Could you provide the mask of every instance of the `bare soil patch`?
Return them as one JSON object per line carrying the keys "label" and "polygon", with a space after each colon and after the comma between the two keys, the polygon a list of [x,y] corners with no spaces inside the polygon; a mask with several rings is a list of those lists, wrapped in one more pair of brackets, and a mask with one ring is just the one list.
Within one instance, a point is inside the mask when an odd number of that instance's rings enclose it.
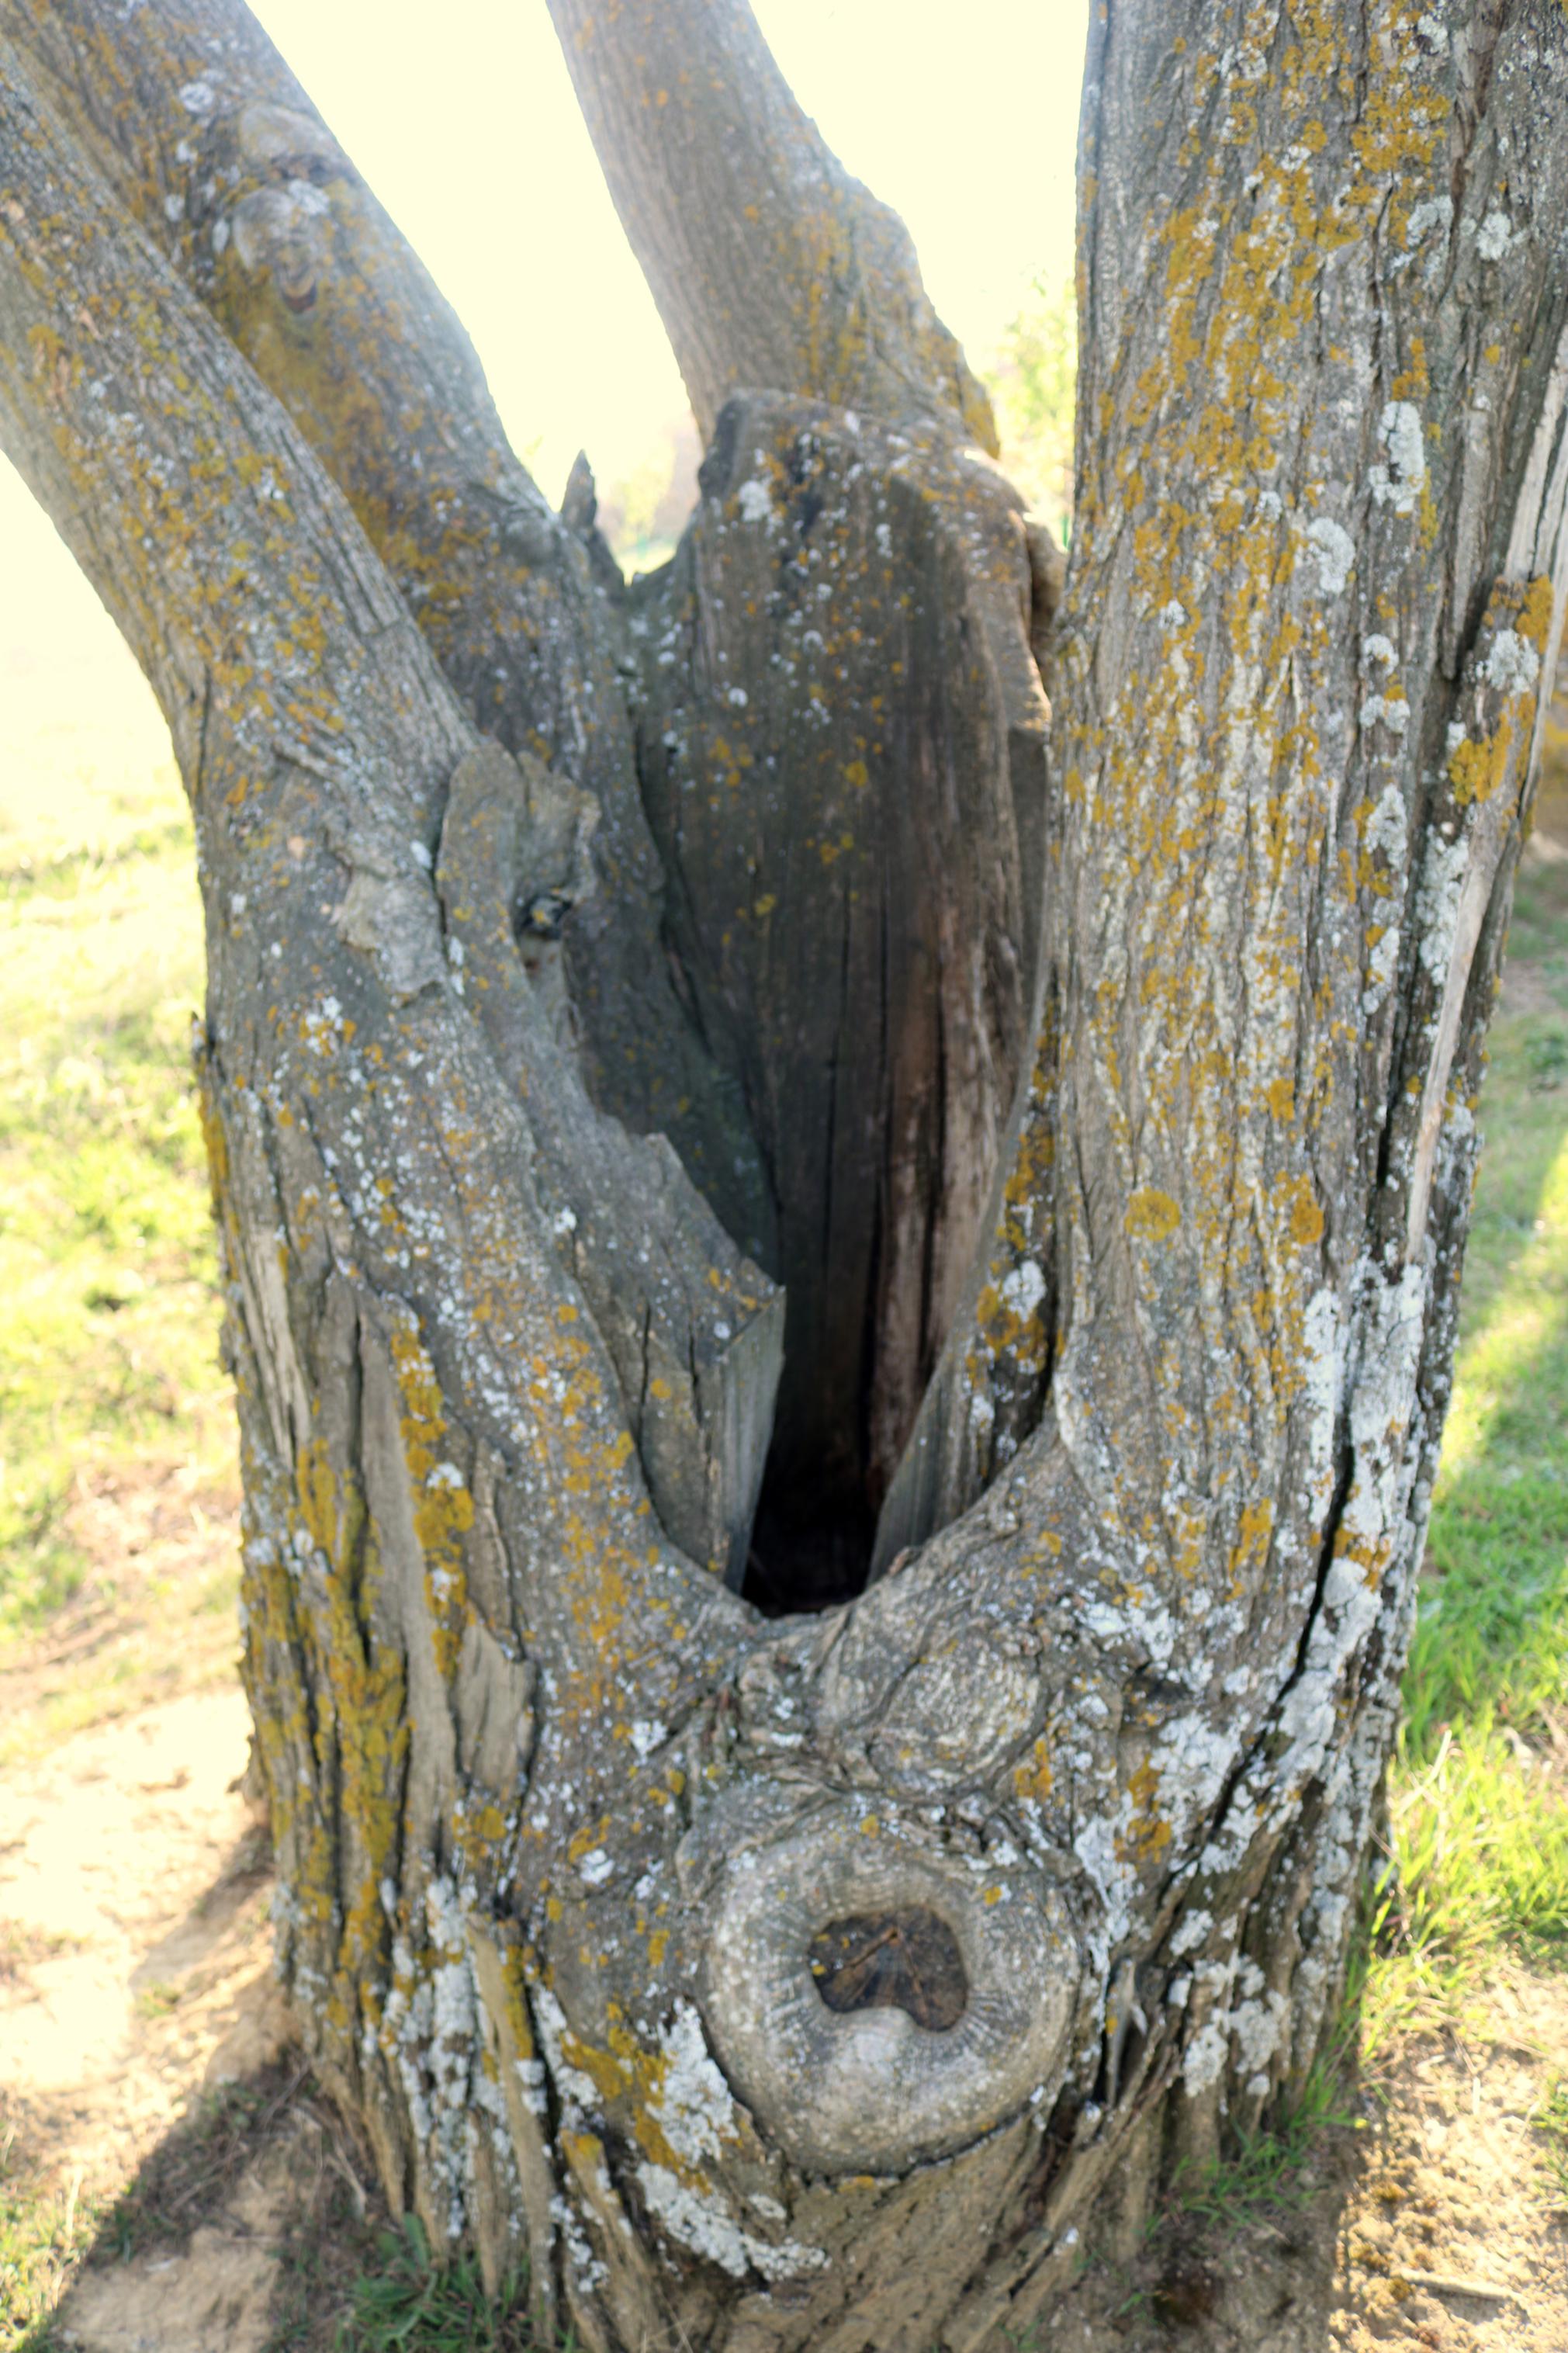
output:
{"label": "bare soil patch", "polygon": [[184,1694],[226,1686],[236,1706],[234,1609],[240,1499],[234,1473],[214,1477],[195,1459],[183,1457],[79,1470],[62,1512],[62,1527],[87,1569],[70,1602],[53,1614],[34,1640],[11,1641],[0,1654],[0,1767],[37,1762],[63,1736]]}
{"label": "bare soil patch", "polygon": [[271,1972],[270,1876],[265,1829],[241,1792],[248,1749],[248,1711],[233,1683],[79,1732],[45,1757],[9,1770],[0,1798],[0,2137],[6,2175],[52,2223],[60,2271],[70,2278],[53,2318],[23,2343],[96,2353],[254,2353],[330,2344],[343,2285],[367,2255],[384,2211],[363,2179],[363,2161],[301,2063]]}

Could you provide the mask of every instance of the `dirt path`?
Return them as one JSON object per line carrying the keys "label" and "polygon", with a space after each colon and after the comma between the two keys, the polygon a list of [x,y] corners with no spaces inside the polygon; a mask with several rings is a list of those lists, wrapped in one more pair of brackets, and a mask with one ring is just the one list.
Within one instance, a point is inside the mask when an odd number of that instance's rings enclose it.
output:
{"label": "dirt path", "polygon": [[1486,2033],[1458,2044],[1415,2044],[1404,2052],[1388,2087],[1392,2102],[1346,2215],[1341,2241],[1342,2309],[1335,2316],[1331,2343],[1352,2353],[1389,2346],[1441,2348],[1444,2353],[1568,2353],[1568,2179],[1551,2162],[1552,2143],[1539,2128],[1550,2081],[1568,2060],[1568,1986],[1562,1978],[1517,1970],[1489,1987],[1485,2005]]}
{"label": "dirt path", "polygon": [[173,2101],[186,2091],[235,2023],[237,2000],[265,1971],[266,1935],[258,1893],[262,1857],[255,1827],[233,1786],[247,1759],[247,1709],[237,1689],[188,1696],[151,1713],[89,1729],[61,1745],[49,1763],[10,1775],[0,1808],[0,1917],[8,1922],[8,1988],[0,2013],[0,2080],[36,2108],[43,2148],[58,2162],[94,2171],[110,2137],[139,2145],[165,2126]]}
{"label": "dirt path", "polygon": [[[61,1743],[47,1761],[9,1770],[0,1800],[0,2128],[50,2217],[68,2255],[204,2088],[255,2076],[279,2057],[288,2031],[271,1977],[265,1836],[236,1787],[247,1756],[247,1711],[233,1685],[178,1698],[154,1710],[91,1727]],[[277,2162],[238,2199],[235,2229],[173,2255],[161,2246],[127,2264],[85,2272],[56,2324],[58,2342],[132,2353],[254,2353],[269,2336],[285,2200]]]}

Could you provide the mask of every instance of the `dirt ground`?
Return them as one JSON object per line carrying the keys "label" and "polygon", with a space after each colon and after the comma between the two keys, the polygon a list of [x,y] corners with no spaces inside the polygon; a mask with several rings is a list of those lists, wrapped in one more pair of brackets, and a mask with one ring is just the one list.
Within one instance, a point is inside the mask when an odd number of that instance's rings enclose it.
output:
{"label": "dirt ground", "polygon": [[[270,1872],[265,1827],[241,1791],[249,1746],[247,1709],[233,1672],[233,1613],[182,1613],[178,1597],[207,1591],[233,1563],[237,1515],[233,1493],[200,1491],[174,1467],[126,1480],[86,1482],[72,1504],[73,1535],[106,1571],[0,1677],[0,2193],[22,2220],[0,2246],[0,2343],[97,2353],[256,2353],[330,2344],[341,2295],[317,2294],[369,2254],[382,2210],[354,2147],[302,2069],[271,1973]],[[19,2337],[42,2273],[70,2283],[50,2324]],[[5,2256],[24,2264],[7,2312]],[[60,1733],[85,1704],[100,1720]],[[329,2224],[342,2244],[331,2261],[320,2243]]]}
{"label": "dirt ground", "polygon": [[[31,2341],[83,2353],[268,2353],[328,2344],[351,2254],[368,2258],[381,2210],[351,2140],[298,2063],[271,1980],[263,1836],[238,1787],[248,1754],[245,1703],[229,1679],[82,1731],[9,1770],[0,1799],[0,2137],[8,2167],[69,2208],[59,2257],[69,2276],[50,2332]],[[1362,2128],[1331,2133],[1289,2204],[1202,2231],[1173,2214],[1130,2263],[1092,2260],[1050,2341],[1053,2347],[1256,2348],[1258,2353],[1372,2353],[1380,2347],[1428,2348],[1435,2353],[1568,2353],[1568,2194],[1540,2125],[1556,2063],[1568,2056],[1568,1980],[1520,1968],[1489,1987],[1480,2021],[1465,2039],[1405,2044],[1356,2096]],[[13,1731],[69,1661],[54,1650],[9,1677]],[[323,2263],[322,2221],[331,2217],[333,2260]],[[1335,2263],[1331,2297],[1324,2293],[1330,2241]]]}

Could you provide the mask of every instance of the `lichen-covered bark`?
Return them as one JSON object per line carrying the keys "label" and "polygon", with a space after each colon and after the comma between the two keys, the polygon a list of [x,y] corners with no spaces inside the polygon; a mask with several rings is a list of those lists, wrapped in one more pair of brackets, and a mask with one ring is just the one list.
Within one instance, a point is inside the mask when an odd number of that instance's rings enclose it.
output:
{"label": "lichen-covered bark", "polygon": [[[1539,680],[1562,631],[1565,561],[1563,177],[1562,12],[1525,5],[1481,24],[1435,12],[1205,8],[1162,16],[1112,5],[1093,35],[1085,120],[1080,297],[1086,323],[1073,566],[1054,654],[1058,721],[1045,978],[1048,1047],[1000,1186],[992,1250],[889,1504],[884,1549],[947,1526],[889,1589],[956,1577],[971,1609],[989,1586],[982,1531],[1003,1507],[1053,1597],[1125,1671],[1100,1698],[1117,1753],[1089,1771],[1052,1743],[1033,1802],[1101,1886],[1113,1958],[1131,1928],[1145,2024],[1183,2051],[1178,2132],[1202,2148],[1221,2116],[1242,2125],[1312,2052],[1332,1987],[1394,1704],[1447,1387],[1484,1039],[1541,716]],[[1057,1315],[1021,1344],[1011,1296],[1022,1275]],[[1049,1223],[1037,1214],[1039,1153],[1055,1167]]]}
{"label": "lichen-covered bark", "polygon": [[350,503],[474,725],[515,753],[532,753],[595,797],[600,813],[581,888],[561,911],[563,949],[595,1096],[638,1133],[667,1132],[732,1232],[754,1251],[772,1247],[773,1213],[731,1075],[720,1070],[682,1009],[661,937],[664,885],[637,795],[620,633],[576,534],[552,512],[509,447],[475,353],[442,297],[241,0],[150,0],[130,12],[104,0],[0,0],[0,21],[117,194],[282,403]]}
{"label": "lichen-covered bark", "polygon": [[[726,1589],[757,1475],[779,1303],[664,1149],[610,1121],[584,1084],[547,911],[577,889],[594,818],[578,781],[483,744],[362,524],[300,428],[5,49],[0,52],[0,432],[114,610],[163,700],[196,811],[212,970],[202,1070],[247,1459],[246,1658],[280,1844],[279,1956],[323,2067],[371,2130],[389,2189],[496,2271],[526,2245],[541,2300],[605,2353],[669,2337],[724,2349],[1000,2347],[1049,2309],[1089,2232],[1297,2084],[1321,2044],[1388,1744],[1449,1373],[1483,1036],[1568,575],[1568,18],[1545,0],[1499,8],[1110,0],[1096,20],[1084,116],[1082,395],[1074,566],[1052,655],[1058,786],[1046,802],[1040,950],[983,1244],[882,1525],[888,1573],[852,1606],[771,1624]],[[681,564],[633,607],[673,676],[640,686],[642,774],[705,1018],[730,1029],[758,1119],[794,1148],[762,1021],[816,1014],[773,969],[761,897],[805,892],[838,789],[873,794],[919,906],[873,877],[895,970],[936,926],[954,1005],[1005,1030],[973,925],[1026,955],[1026,849],[987,584],[1021,616],[1027,556],[960,562],[965,501],[941,417],[929,465],[913,430],[783,397],[740,402]],[[894,565],[924,567],[899,628],[948,675],[901,700],[852,638],[881,522]],[[799,599],[818,529],[827,627],[808,649]],[[897,802],[951,748],[952,804]],[[996,826],[995,860],[973,863],[956,808]],[[980,539],[1010,511],[973,477]],[[753,771],[790,761],[784,803]],[[829,492],[804,532],[791,497]]]}
{"label": "lichen-covered bark", "polygon": [[[507,756],[479,743],[359,527],[288,417],[82,163],[5,50],[0,92],[0,409],[6,442],[122,625],[164,705],[196,816],[209,957],[209,1009],[197,1053],[224,1248],[247,1478],[246,1665],[274,1810],[282,1885],[279,1957],[313,2019],[322,2061],[370,2125],[395,2195],[413,2194],[439,2235],[464,2215],[496,2263],[525,2225],[495,2062],[482,2063],[466,1946],[458,1968],[443,1939],[470,1914],[508,1924],[526,1853],[566,1854],[579,1820],[643,1773],[637,1739],[659,1716],[677,1720],[734,1651],[738,1621],[715,1570],[679,1554],[655,1520],[630,1419],[672,1493],[700,1497],[744,1469],[723,1417],[753,1404],[754,1374],[727,1387],[722,1365],[768,1308],[767,1282],[741,1258],[665,1146],[606,1129],[529,1001],[508,1021],[469,1008],[464,934],[477,920],[461,835],[486,802],[472,776]],[[676,1376],[635,1391],[587,1307],[607,1293],[645,1334],[675,1331]],[[588,1735],[589,1755],[541,1780],[532,1824],[522,1820],[529,1758]],[[637,1208],[637,1251],[618,1248],[616,1219]],[[609,1203],[598,1151],[625,1191]]]}

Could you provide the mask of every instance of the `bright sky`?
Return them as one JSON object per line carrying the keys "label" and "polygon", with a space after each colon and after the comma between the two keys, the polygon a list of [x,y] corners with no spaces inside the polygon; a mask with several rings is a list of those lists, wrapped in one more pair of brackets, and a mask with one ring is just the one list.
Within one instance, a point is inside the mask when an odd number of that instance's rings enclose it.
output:
{"label": "bright sky", "polygon": [[[632,470],[686,403],[668,345],[612,210],[542,0],[258,0],[258,14],[368,180],[413,241],[474,337],[509,430],[550,497],[558,499],[574,451],[584,446],[603,482]],[[1073,157],[1088,0],[992,0],[974,15],[950,0],[752,0],[784,71],[842,160],[907,220],[937,308],[978,360],[994,343],[1037,271],[1060,274],[1070,256]],[[101,641],[97,608],[0,460],[0,758],[7,755],[4,679],[71,635],[76,657]]]}
{"label": "bright sky", "polygon": [[[554,499],[579,446],[606,480],[636,464],[654,429],[687,406],[673,358],[603,183],[543,0],[445,0],[433,53],[430,8],[397,0],[373,9],[363,0],[259,0],[258,13],[333,129],[426,262],[475,338],[510,432]],[[1041,267],[1065,268],[1070,247],[1073,161],[1087,4],[1077,0],[992,0],[977,20],[953,0],[752,0],[785,76],[843,162],[906,218],[939,311],[968,345],[992,343]]]}

